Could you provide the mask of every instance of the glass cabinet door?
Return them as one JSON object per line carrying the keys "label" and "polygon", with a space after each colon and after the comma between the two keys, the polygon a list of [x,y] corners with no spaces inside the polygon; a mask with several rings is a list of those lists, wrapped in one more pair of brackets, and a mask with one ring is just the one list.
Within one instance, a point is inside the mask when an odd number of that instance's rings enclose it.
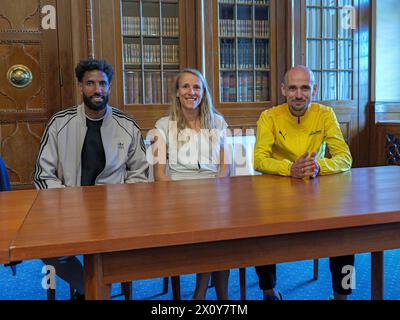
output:
{"label": "glass cabinet door", "polygon": [[218,46],[219,58],[217,63],[217,67],[219,75],[219,100],[220,104],[229,103],[249,103],[270,101],[271,71],[270,22],[270,5],[269,0],[218,0],[216,9],[218,22]]}
{"label": "glass cabinet door", "polygon": [[146,104],[150,105],[169,104],[171,91],[173,80],[180,68],[180,55],[179,16],[179,1],[175,0],[121,0],[121,12],[122,48],[124,75],[124,96],[125,104]]}

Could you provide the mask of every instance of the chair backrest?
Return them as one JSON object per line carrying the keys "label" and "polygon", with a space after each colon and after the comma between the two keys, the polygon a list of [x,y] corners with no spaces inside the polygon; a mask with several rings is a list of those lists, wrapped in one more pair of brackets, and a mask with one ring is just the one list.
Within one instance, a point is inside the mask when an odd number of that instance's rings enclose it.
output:
{"label": "chair backrest", "polygon": [[10,182],[8,173],[5,165],[4,162],[0,156],[0,191],[9,191],[11,190],[10,186]]}
{"label": "chair backrest", "polygon": [[253,161],[253,156],[255,141],[255,135],[250,135],[248,136],[239,136],[227,137],[227,142],[225,150],[227,154],[229,159],[231,159],[230,166],[230,176],[251,175],[258,175],[262,173],[254,170]]}

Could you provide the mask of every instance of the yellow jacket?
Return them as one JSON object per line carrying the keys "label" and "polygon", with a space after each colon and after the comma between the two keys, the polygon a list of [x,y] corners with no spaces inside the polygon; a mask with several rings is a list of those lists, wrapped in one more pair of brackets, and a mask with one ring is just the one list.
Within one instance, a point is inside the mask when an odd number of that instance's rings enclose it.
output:
{"label": "yellow jacket", "polygon": [[[266,110],[262,113],[257,123],[257,129],[256,142],[254,152],[254,165],[255,169],[266,173],[290,176],[290,169],[293,163],[307,151],[310,154],[315,151],[317,152],[316,158],[320,167],[319,175],[326,175],[346,171],[350,169],[352,164],[352,159],[349,148],[345,142],[335,115],[332,108],[315,103],[312,103],[304,115],[300,117],[293,116],[290,112],[287,103]],[[326,158],[325,154],[327,144],[331,158]]]}

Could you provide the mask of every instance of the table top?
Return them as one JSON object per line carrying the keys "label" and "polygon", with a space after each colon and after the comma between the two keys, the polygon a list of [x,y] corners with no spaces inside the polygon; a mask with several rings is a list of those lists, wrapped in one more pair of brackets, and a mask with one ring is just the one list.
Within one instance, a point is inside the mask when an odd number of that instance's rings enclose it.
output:
{"label": "table top", "polygon": [[0,263],[10,263],[9,249],[12,241],[15,237],[31,207],[38,192],[35,190],[26,190],[22,191],[0,192]]}
{"label": "table top", "polygon": [[228,178],[167,182],[41,190],[30,212],[11,247],[11,258],[15,260],[77,254],[86,254],[197,243],[341,228],[400,222],[400,204],[399,200],[400,180],[400,166],[353,169],[349,172],[326,176],[311,180],[302,180],[270,175],[232,177]]}

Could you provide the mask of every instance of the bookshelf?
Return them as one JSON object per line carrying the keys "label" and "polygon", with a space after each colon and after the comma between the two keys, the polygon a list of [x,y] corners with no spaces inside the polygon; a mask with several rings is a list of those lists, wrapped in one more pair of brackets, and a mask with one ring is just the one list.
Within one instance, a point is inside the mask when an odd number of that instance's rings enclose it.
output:
{"label": "bookshelf", "polygon": [[125,105],[160,105],[169,103],[174,78],[181,67],[181,54],[180,21],[179,17],[181,1],[175,0],[121,0],[120,4],[121,12],[121,36],[123,71],[124,97]]}
{"label": "bookshelf", "polygon": [[246,104],[259,104],[271,101],[271,78],[273,71],[271,67],[271,11],[270,0],[219,0],[215,2],[216,22],[213,33],[217,34],[218,56],[216,63],[215,78],[217,92],[216,97],[217,105],[229,105],[241,103]]}

